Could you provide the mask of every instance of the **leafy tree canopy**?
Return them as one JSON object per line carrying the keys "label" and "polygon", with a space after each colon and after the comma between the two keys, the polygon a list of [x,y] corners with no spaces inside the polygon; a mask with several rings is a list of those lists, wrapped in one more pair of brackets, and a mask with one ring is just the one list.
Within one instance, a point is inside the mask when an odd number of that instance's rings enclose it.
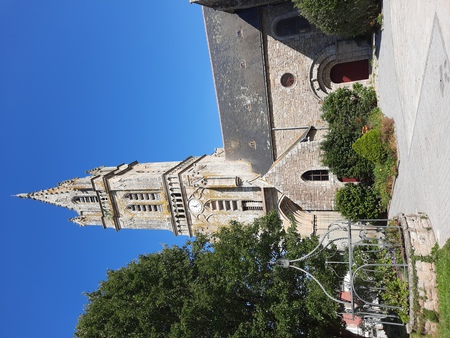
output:
{"label": "leafy tree canopy", "polygon": [[360,138],[363,126],[367,124],[371,112],[376,106],[377,102],[375,90],[365,87],[360,84],[354,84],[353,89],[341,88],[329,94],[322,105],[322,118],[329,123],[329,130],[321,147],[324,152],[322,163],[327,166],[339,177],[345,177],[356,178],[362,181],[372,181],[374,164],[360,155],[352,148],[353,143]]}
{"label": "leafy tree canopy", "polygon": [[[293,228],[285,232],[277,215],[272,213],[248,225],[232,223],[230,227],[222,228],[212,239],[201,235],[182,247],[166,247],[159,253],[140,256],[139,259],[116,271],[108,271],[106,280],[101,282],[98,290],[87,293],[88,303],[83,314],[79,317],[75,337],[193,337],[356,337],[351,332],[342,329],[342,323],[337,314],[338,306],[326,297],[316,284],[299,271],[292,269],[286,269],[270,264],[281,258],[294,259],[306,254],[318,244],[317,238],[301,238]],[[324,251],[314,257],[301,267],[308,270],[321,280],[330,294],[337,294],[340,280],[323,264],[328,253]],[[336,272],[342,276],[346,270]]]}
{"label": "leafy tree canopy", "polygon": [[321,29],[325,34],[336,35],[343,37],[354,37],[368,33],[375,24],[377,15],[380,11],[379,0],[293,0],[294,5],[298,8],[302,16],[306,17],[309,21]]}
{"label": "leafy tree canopy", "polygon": [[354,84],[352,89],[346,88],[341,88],[329,94],[323,102],[322,110],[323,114],[322,116],[334,129],[352,129],[353,132],[357,132],[360,136],[361,129],[367,122],[372,110],[377,107],[377,101],[376,92],[370,87],[366,87],[359,83]]}

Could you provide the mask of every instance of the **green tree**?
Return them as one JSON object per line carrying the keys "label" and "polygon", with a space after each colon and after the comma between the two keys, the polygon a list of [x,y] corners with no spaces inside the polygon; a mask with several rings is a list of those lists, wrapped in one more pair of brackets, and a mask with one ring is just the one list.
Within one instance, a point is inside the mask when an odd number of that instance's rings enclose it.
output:
{"label": "green tree", "polygon": [[339,89],[329,94],[322,105],[322,118],[329,123],[329,131],[325,137],[325,141],[321,145],[323,153],[322,163],[327,166],[340,178],[345,177],[356,178],[362,181],[372,181],[374,165],[371,162],[355,152],[352,146],[355,141],[360,138],[362,129],[367,123],[371,112],[376,106],[377,102],[375,90],[365,87],[360,84],[354,84],[353,89],[343,88]]}
{"label": "green tree", "polygon": [[376,93],[372,87],[366,87],[361,84],[357,83],[353,85],[352,89],[346,88],[341,88],[329,94],[324,101],[322,106],[323,118],[331,125],[335,128],[345,129],[349,127],[357,132],[361,132],[361,127],[365,125],[368,121],[369,117],[377,106],[377,100]]}
{"label": "green tree", "polygon": [[370,186],[362,184],[347,184],[342,188],[338,189],[336,196],[336,206],[339,212],[345,217],[351,220],[364,219],[375,219],[379,217],[382,209],[380,201],[375,190]]}
{"label": "green tree", "polygon": [[[272,263],[281,258],[293,259],[303,255],[318,244],[317,238],[301,238],[293,228],[286,232],[282,228],[281,222],[274,212],[247,225],[236,223],[222,229],[210,239],[201,235],[182,247],[166,247],[159,253],[142,256],[124,268],[114,271],[108,271],[107,280],[101,282],[98,290],[87,293],[88,303],[77,324],[75,336],[80,337],[240,337],[357,337],[348,331],[344,330],[340,319],[336,314],[339,306],[328,299],[316,284],[299,271],[277,267]],[[339,279],[325,267],[324,260],[328,252],[324,251],[302,266],[320,279],[331,294],[338,294]],[[337,272],[341,275],[346,274],[344,270]]]}
{"label": "green tree", "polygon": [[293,0],[294,5],[298,8],[302,16],[306,17],[309,21],[321,29],[325,34],[336,35],[343,37],[354,37],[368,33],[377,22],[376,18],[380,11],[379,0]]}

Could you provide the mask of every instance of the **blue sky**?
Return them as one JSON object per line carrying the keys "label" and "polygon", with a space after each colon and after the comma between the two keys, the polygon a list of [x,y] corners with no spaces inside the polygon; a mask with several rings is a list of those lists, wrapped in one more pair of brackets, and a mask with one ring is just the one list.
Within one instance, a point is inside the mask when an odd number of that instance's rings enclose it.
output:
{"label": "blue sky", "polygon": [[31,200],[23,200],[10,195],[53,187],[60,181],[85,175],[85,171],[101,165],[116,165],[131,161],[150,162],[182,160],[189,156],[210,153],[222,144],[209,58],[200,6],[190,5],[188,0],[155,1],[145,0],[1,0],[0,5],[0,106],[2,158],[1,175],[4,181],[0,196],[1,201],[0,252],[1,266],[0,337],[11,338],[34,337],[71,337],[86,300],[82,292],[95,290],[108,269],[118,269],[141,254],[159,251],[163,244],[181,244],[186,237],[175,237],[171,232],[127,230],[117,232],[96,227],[82,228],[67,221],[76,214],[71,211]]}

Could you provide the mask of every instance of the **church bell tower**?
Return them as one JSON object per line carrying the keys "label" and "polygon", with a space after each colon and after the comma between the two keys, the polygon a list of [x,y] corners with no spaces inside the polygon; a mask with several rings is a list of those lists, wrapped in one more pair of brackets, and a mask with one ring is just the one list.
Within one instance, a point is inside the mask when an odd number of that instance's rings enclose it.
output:
{"label": "church bell tower", "polygon": [[69,220],[82,226],[99,225],[105,228],[113,228],[117,231],[123,229],[161,229],[170,230],[176,235],[194,236],[196,232],[211,233],[232,220],[250,222],[256,217],[260,217],[270,210],[276,208],[276,192],[262,180],[259,175],[253,172],[249,163],[244,161],[226,161],[223,155],[223,150],[218,149],[213,155],[193,156],[179,162],[143,163],[134,162],[113,167],[100,167],[87,171],[89,176],[64,181],[52,188],[31,193],[17,194],[18,197],[32,199],[64,207],[76,211],[78,215]]}

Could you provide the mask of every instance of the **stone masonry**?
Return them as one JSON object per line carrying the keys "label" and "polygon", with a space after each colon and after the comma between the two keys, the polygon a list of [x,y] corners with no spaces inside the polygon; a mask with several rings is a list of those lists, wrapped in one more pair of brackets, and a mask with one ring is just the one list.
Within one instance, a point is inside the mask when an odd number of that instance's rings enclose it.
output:
{"label": "stone masonry", "polygon": [[[313,126],[317,128],[327,127],[326,123],[321,119],[320,101],[311,91],[309,82],[311,65],[314,58],[322,49],[336,42],[336,37],[327,36],[312,25],[310,31],[298,35],[294,38],[280,40],[274,37],[274,24],[279,18],[283,18],[287,15],[298,15],[298,11],[293,8],[291,4],[271,7],[263,11],[263,34],[266,53],[268,84],[270,95],[272,111],[272,128],[281,128],[289,126]],[[275,150],[275,159],[279,156],[302,134],[303,130],[276,130],[273,135]],[[295,76],[296,82],[292,87],[286,88],[281,85],[280,80],[284,73],[290,73]]]}
{"label": "stone masonry", "polygon": [[[429,261],[432,249],[436,243],[435,235],[432,229],[430,220],[426,214],[420,213],[416,215],[404,215],[398,216],[404,232],[406,254],[408,258],[409,281],[410,289],[410,321],[406,327],[410,333],[417,324],[413,309],[414,302],[418,301],[420,309],[426,309],[432,311],[438,312],[438,296],[437,291],[436,268],[435,264]],[[433,322],[426,320],[421,330],[424,334],[434,334],[437,330],[437,324]],[[418,295],[418,300],[415,299],[415,287],[417,287]],[[413,276],[417,276],[417,285],[415,285]],[[412,260],[411,252],[416,257]]]}
{"label": "stone masonry", "polygon": [[313,181],[304,181],[301,177],[304,172],[308,170],[315,170],[326,169],[321,162],[320,151],[320,141],[312,141],[310,142],[297,142],[286,155],[276,161],[269,171],[263,178],[267,183],[272,185],[289,197],[293,201],[305,210],[320,210],[325,211],[330,210],[334,210],[334,199],[336,189],[344,185],[330,172],[330,180],[321,182]]}

